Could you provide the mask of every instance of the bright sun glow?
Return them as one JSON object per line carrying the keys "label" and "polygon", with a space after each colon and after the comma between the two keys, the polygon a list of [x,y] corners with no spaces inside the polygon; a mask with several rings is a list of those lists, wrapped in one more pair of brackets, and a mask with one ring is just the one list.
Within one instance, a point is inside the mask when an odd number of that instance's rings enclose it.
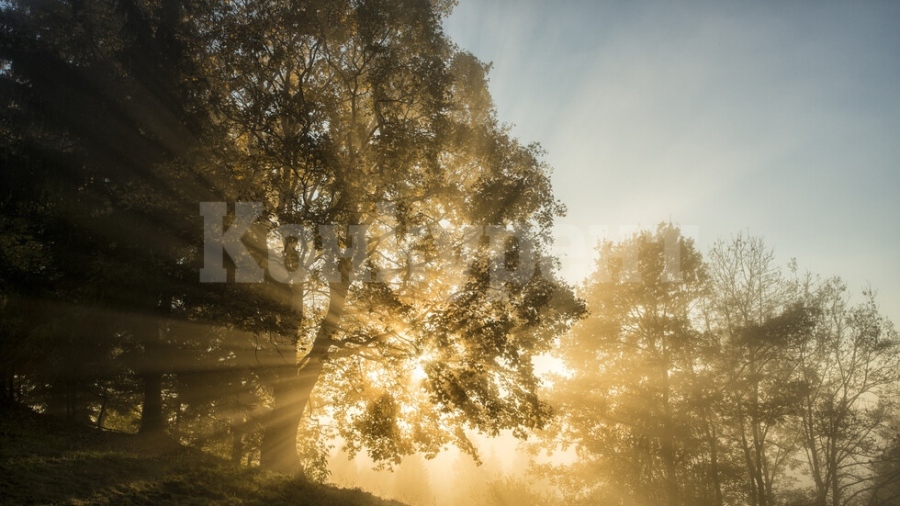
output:
{"label": "bright sun glow", "polygon": [[417,357],[414,362],[414,365],[410,374],[411,380],[416,383],[423,381],[427,376],[426,367],[434,358],[433,353],[425,352]]}

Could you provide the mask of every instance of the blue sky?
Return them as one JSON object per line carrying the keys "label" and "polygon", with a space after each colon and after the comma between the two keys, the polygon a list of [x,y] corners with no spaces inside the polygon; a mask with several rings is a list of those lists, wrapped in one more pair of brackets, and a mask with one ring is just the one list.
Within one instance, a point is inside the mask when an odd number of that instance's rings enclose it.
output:
{"label": "blue sky", "polygon": [[796,257],[801,267],[822,275],[841,275],[856,294],[868,283],[878,291],[882,310],[900,326],[900,27],[900,2],[738,2],[462,0],[444,26],[459,46],[492,63],[491,88],[501,121],[514,124],[514,133],[525,142],[539,141],[548,152],[556,195],[570,210],[557,228],[565,275],[575,281],[590,269],[592,234],[605,229],[615,238],[620,230],[671,220],[682,225],[704,251],[715,239],[743,231],[763,237],[783,264]]}

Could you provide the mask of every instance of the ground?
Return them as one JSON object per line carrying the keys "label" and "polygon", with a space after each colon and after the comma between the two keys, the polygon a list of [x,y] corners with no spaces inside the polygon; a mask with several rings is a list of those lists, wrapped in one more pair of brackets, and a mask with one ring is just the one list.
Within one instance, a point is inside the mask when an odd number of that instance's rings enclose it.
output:
{"label": "ground", "polygon": [[0,407],[0,504],[133,505],[179,504],[276,505],[325,505],[404,506],[400,502],[384,500],[357,489],[344,489],[309,482],[303,479],[241,467],[194,449],[180,445],[169,439],[108,432],[67,423],[17,407]]}

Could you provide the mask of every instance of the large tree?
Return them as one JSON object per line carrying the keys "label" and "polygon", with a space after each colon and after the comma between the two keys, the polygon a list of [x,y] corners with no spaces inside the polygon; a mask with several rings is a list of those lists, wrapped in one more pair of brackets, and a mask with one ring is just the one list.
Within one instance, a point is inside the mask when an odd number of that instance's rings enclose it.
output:
{"label": "large tree", "polygon": [[[423,0],[383,1],[164,2],[133,0],[96,4],[58,0],[37,4],[10,2],[3,7],[4,138],[2,156],[16,170],[4,172],[4,229],[13,232],[3,246],[4,312],[21,318],[4,318],[3,332],[21,360],[3,364],[9,394],[23,385],[77,384],[28,365],[43,354],[74,358],[66,346],[101,341],[107,344],[90,355],[113,367],[102,379],[92,362],[70,361],[93,387],[118,389],[124,399],[142,390],[142,428],[149,432],[168,427],[188,439],[187,426],[203,427],[202,415],[222,415],[230,423],[206,430],[233,432],[235,458],[241,458],[244,434],[260,428],[263,465],[288,469],[297,463],[298,424],[340,432],[353,451],[366,448],[376,460],[389,462],[417,450],[433,453],[450,441],[474,452],[465,432],[541,427],[550,411],[537,397],[531,356],[544,350],[582,310],[569,289],[557,280],[547,250],[552,219],[560,214],[538,146],[522,146],[497,122],[487,89],[486,65],[452,45],[440,28],[449,4]],[[86,310],[76,326],[67,306]],[[34,330],[39,321],[51,321],[42,334]],[[322,444],[302,444],[321,456]]]}
{"label": "large tree", "polygon": [[[376,460],[390,460],[419,449],[432,453],[450,439],[471,451],[463,430],[466,426],[489,432],[543,426],[550,410],[537,399],[531,356],[542,351],[581,310],[568,289],[554,279],[554,265],[546,259],[550,224],[562,209],[552,196],[547,169],[536,146],[522,146],[497,123],[486,86],[486,66],[454,48],[441,30],[441,18],[447,11],[426,0],[355,2],[338,1],[234,3],[208,20],[208,64],[219,91],[215,109],[241,153],[225,161],[247,184],[241,199],[260,202],[257,224],[245,239],[250,254],[266,271],[265,279],[303,318],[298,331],[274,339],[262,374],[274,397],[274,409],[266,416],[262,463],[281,468],[296,462],[295,442],[302,413],[316,409],[335,420],[352,451],[367,448]],[[314,389],[329,395],[311,405]]]}
{"label": "large tree", "polygon": [[716,350],[709,365],[720,388],[716,406],[724,437],[722,450],[743,461],[744,501],[756,505],[779,504],[796,485],[796,469],[801,468],[810,476],[813,488],[793,491],[819,505],[850,504],[858,500],[872,482],[871,463],[884,448],[883,433],[894,398],[890,390],[897,382],[896,336],[891,323],[879,314],[872,291],[864,292],[864,302],[856,307],[850,306],[846,288],[839,278],[822,280],[809,274],[800,276],[795,261],[789,265],[790,275],[774,263],[774,253],[758,238],[739,235],[711,247],[708,260],[712,283],[705,309],[708,331],[717,337]]}
{"label": "large tree", "polygon": [[744,477],[743,501],[760,506],[775,504],[777,480],[782,478],[797,449],[796,441],[786,433],[785,419],[797,401],[796,364],[791,357],[790,351],[804,339],[809,329],[808,312],[798,301],[790,284],[775,261],[773,251],[759,238],[740,234],[728,240],[720,240],[710,248],[707,260],[711,284],[705,310],[707,328],[717,339],[715,366],[721,399],[717,409],[722,416],[723,436],[728,442],[727,448],[736,451],[742,464]]}

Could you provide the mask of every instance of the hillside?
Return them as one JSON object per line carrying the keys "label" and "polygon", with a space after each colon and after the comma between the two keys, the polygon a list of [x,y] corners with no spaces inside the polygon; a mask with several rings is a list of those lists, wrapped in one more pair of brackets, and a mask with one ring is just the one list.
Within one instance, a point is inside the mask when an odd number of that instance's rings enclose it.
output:
{"label": "hillside", "polygon": [[218,504],[237,505],[328,505],[403,506],[400,502],[383,500],[365,492],[312,483],[305,480],[238,467],[226,461],[164,439],[106,432],[82,426],[73,426],[27,410],[2,408],[0,412],[0,504],[131,505],[179,504],[184,505]]}

